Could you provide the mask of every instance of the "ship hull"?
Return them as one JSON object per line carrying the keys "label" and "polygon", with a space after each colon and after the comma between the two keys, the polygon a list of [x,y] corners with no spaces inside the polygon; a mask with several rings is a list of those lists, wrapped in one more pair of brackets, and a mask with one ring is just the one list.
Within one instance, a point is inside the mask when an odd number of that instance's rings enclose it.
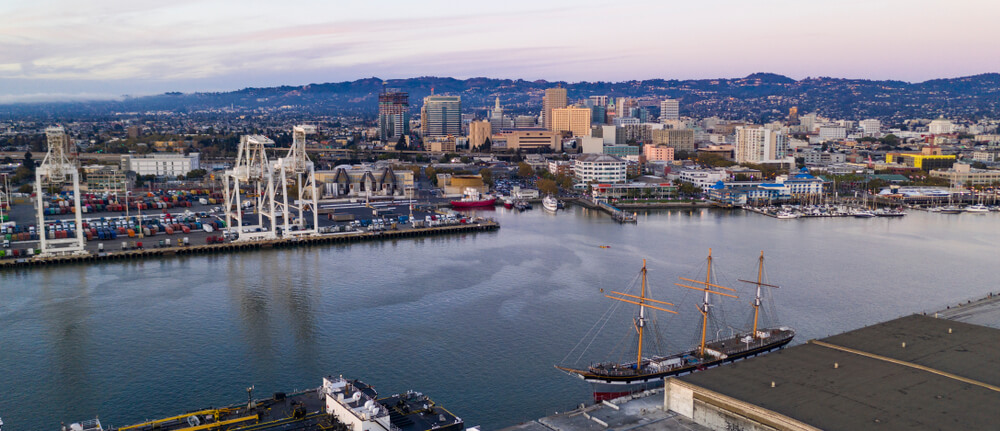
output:
{"label": "ship hull", "polygon": [[491,207],[495,205],[496,199],[490,199],[475,201],[451,201],[450,203],[452,207],[457,209],[470,208]]}
{"label": "ship hull", "polygon": [[663,380],[669,377],[681,376],[694,372],[718,366],[778,350],[786,346],[795,335],[745,351],[731,353],[726,358],[694,363],[684,366],[671,369],[667,371],[636,376],[601,376],[588,373],[584,374],[573,373],[592,385],[595,402],[617,398],[630,394],[663,386]]}

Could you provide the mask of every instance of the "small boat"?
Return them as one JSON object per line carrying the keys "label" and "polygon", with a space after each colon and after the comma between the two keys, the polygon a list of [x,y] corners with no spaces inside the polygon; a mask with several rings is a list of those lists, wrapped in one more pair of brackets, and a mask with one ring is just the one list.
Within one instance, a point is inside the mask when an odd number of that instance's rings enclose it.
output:
{"label": "small boat", "polygon": [[858,210],[851,215],[856,218],[871,218],[876,217],[876,213],[870,210]]}
{"label": "small boat", "polygon": [[503,204],[505,208],[510,209],[514,208],[515,204],[515,202],[513,198],[509,196],[503,198]]}
{"label": "small boat", "polygon": [[558,210],[559,204],[557,199],[551,195],[547,195],[542,202],[544,209],[554,212]]}
{"label": "small boat", "polygon": [[790,211],[779,211],[776,215],[775,217],[779,219],[796,219],[800,217],[800,215],[792,212]]}
{"label": "small boat", "polygon": [[608,245],[607,245],[600,245],[599,247],[603,249],[608,249],[612,247]]}
{"label": "small boat", "polygon": [[488,194],[482,194],[478,189],[471,187],[465,189],[463,198],[460,200],[450,202],[451,206],[458,209],[469,208],[490,207],[495,206],[496,198]]}
{"label": "small boat", "polygon": [[880,209],[875,211],[875,215],[878,217],[901,217],[906,215],[906,213],[900,209]]}
{"label": "small boat", "polygon": [[981,214],[987,213],[991,210],[987,206],[980,204],[975,204],[977,205],[972,205],[965,208],[965,212]]}
{"label": "small boat", "polygon": [[963,210],[962,208],[952,205],[948,205],[950,206],[941,207],[937,212],[938,212],[942,214],[959,214],[964,211]]}

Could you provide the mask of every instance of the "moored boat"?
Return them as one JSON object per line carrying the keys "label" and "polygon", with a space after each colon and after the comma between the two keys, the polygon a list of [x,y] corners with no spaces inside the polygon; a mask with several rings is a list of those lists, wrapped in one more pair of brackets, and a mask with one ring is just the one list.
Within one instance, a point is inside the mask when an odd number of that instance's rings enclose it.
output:
{"label": "moored boat", "polygon": [[465,189],[464,195],[461,200],[451,201],[450,203],[453,208],[467,208],[490,207],[495,205],[496,198],[491,195],[482,193],[476,188],[469,187]]}
{"label": "moored boat", "polygon": [[597,363],[585,368],[557,365],[556,368],[591,384],[595,401],[608,400],[661,385],[665,378],[693,372],[781,349],[791,341],[796,333],[788,327],[758,328],[758,320],[762,303],[761,287],[778,287],[762,282],[763,266],[763,252],[760,257],[757,282],[739,280],[756,286],[756,296],[752,304],[754,313],[752,329],[712,340],[706,340],[712,295],[717,295],[736,298],[734,289],[716,284],[712,280],[712,259],[710,250],[705,282],[686,278],[679,279],[701,287],[675,283],[679,286],[704,292],[704,300],[698,308],[702,315],[700,343],[696,348],[662,356],[658,355],[644,356],[643,345],[646,325],[652,322],[646,315],[646,309],[678,314],[666,308],[674,304],[647,297],[646,269],[645,260],[641,271],[641,288],[638,295],[614,291],[604,295],[611,299],[638,306],[638,317],[632,322],[637,335],[637,352],[634,361],[624,363],[613,361]]}
{"label": "moored boat", "polygon": [[226,431],[311,431],[332,430],[336,431],[369,430],[420,431],[424,430],[457,431],[466,429],[463,421],[421,393],[412,391],[380,398],[373,387],[357,380],[331,376],[323,378],[321,387],[288,394],[279,392],[268,398],[254,399],[252,395],[253,386],[247,389],[247,401],[225,407],[204,409],[160,419],[149,420],[124,427],[104,426],[98,418],[63,426],[62,430],[81,431],[186,431],[203,430]]}
{"label": "moored boat", "polygon": [[548,195],[543,198],[542,204],[544,209],[554,212],[558,210],[559,206],[559,202],[556,198],[551,195]]}
{"label": "moored boat", "polygon": [[975,205],[971,205],[965,208],[965,211],[971,213],[987,213],[991,210],[986,206],[981,204],[977,204]]}

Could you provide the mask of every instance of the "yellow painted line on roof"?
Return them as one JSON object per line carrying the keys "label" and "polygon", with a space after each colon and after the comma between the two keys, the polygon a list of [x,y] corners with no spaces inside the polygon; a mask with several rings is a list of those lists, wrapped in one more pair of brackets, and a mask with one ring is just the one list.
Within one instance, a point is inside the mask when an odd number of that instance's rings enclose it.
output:
{"label": "yellow painted line on roof", "polygon": [[939,370],[926,366],[858,350],[829,343],[817,340],[809,340],[808,343],[828,348],[858,355],[921,370],[966,383],[982,387],[996,392],[1000,392],[1000,386],[990,384],[951,373]]}

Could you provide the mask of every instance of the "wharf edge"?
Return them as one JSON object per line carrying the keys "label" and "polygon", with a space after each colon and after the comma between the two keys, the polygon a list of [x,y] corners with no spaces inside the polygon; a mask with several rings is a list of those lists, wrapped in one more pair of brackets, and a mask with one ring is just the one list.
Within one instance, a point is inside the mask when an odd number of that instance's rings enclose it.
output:
{"label": "wharf edge", "polygon": [[312,237],[292,238],[260,241],[166,247],[82,255],[75,255],[25,258],[0,262],[0,271],[35,266],[46,266],[60,264],[70,264],[109,261],[125,261],[158,257],[168,257],[223,252],[244,251],[279,248],[288,248],[309,245],[343,243],[378,241],[461,233],[489,232],[497,230],[501,227],[496,221],[484,221],[484,222],[456,225],[408,229],[404,230],[372,232],[360,232],[336,234],[324,234]]}

